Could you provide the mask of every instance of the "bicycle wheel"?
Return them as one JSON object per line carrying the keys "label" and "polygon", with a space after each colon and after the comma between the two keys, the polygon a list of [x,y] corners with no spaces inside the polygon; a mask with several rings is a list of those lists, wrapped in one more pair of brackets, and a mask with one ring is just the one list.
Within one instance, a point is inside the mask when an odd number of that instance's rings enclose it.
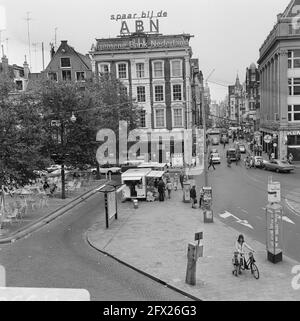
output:
{"label": "bicycle wheel", "polygon": [[255,263],[252,263],[251,266],[251,272],[253,275],[255,279],[259,279],[259,272],[258,268]]}

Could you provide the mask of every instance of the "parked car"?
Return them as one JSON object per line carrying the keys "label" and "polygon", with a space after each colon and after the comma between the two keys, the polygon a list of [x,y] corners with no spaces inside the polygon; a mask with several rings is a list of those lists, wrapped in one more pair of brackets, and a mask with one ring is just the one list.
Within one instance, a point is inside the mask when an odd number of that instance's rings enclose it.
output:
{"label": "parked car", "polygon": [[61,169],[61,165],[55,164],[54,165],[50,165],[50,166],[46,168],[47,172],[50,173],[56,170]]}
{"label": "parked car", "polygon": [[221,162],[221,158],[218,153],[212,153],[211,156],[212,156],[212,160],[214,164],[220,164]]}
{"label": "parked car", "polygon": [[[99,167],[100,174],[109,174],[107,175],[113,174],[117,174],[121,173],[121,167],[117,166],[118,165],[109,164],[105,164],[101,166],[100,165],[100,169]],[[90,170],[95,176],[97,173],[97,168],[91,168]]]}
{"label": "parked car", "polygon": [[294,170],[295,170],[295,166],[290,164],[286,161],[283,161],[276,159],[273,160],[265,162],[264,166],[265,170],[272,170],[278,172],[284,172],[289,173]]}
{"label": "parked car", "polygon": [[238,145],[240,153],[245,154],[246,153],[246,149],[245,145],[241,144],[239,144],[239,147]]}

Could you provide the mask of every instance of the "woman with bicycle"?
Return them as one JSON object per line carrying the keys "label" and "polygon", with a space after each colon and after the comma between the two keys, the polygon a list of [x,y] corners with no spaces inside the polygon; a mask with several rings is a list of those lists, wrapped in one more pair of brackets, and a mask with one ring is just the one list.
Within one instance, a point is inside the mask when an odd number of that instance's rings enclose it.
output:
{"label": "woman with bicycle", "polygon": [[[254,253],[255,251],[245,242],[244,237],[242,234],[240,235],[239,236],[237,242],[236,240],[235,248],[236,250],[239,254],[239,262],[244,262],[240,264],[244,264],[245,269],[249,269],[249,267],[247,265],[246,259],[245,256],[245,248],[247,248],[250,252]],[[240,270],[239,273],[241,273]]]}

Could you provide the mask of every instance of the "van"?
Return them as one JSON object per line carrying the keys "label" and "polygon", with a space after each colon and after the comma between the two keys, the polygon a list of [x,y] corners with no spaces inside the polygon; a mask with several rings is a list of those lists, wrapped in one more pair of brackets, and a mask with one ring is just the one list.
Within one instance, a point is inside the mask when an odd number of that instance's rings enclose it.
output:
{"label": "van", "polygon": [[233,149],[228,149],[226,153],[226,157],[229,158],[230,158],[231,162],[232,161],[240,160],[240,154],[235,151],[237,150]]}

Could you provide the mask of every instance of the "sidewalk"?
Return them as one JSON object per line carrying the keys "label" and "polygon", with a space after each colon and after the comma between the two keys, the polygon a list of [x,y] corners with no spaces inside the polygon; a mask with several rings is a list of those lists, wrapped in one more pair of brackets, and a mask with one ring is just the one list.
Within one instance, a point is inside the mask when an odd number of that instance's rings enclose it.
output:
{"label": "sidewalk", "polygon": [[[255,255],[260,272],[260,279],[256,281],[248,270],[238,277],[232,276],[232,265],[231,261],[233,254],[235,241],[238,235],[237,231],[225,225],[217,219],[219,213],[215,213],[215,224],[204,224],[201,209],[192,209],[190,204],[182,203],[182,191],[180,190],[172,194],[172,200],[168,200],[162,203],[158,202],[151,203],[139,202],[139,208],[134,210],[132,202],[120,203],[118,220],[111,223],[110,229],[106,230],[103,218],[88,230],[87,235],[88,242],[94,247],[174,287],[202,300],[300,300],[300,291],[293,290],[291,283],[294,276],[291,272],[293,266],[300,264],[284,256],[284,262],[275,265],[267,261],[265,245],[251,239],[247,236],[247,240],[256,251]],[[197,261],[197,286],[190,286],[185,283],[185,277],[187,262],[187,248],[189,242],[193,242],[195,233],[203,231],[204,256]]]}
{"label": "sidewalk", "polygon": [[[66,212],[71,204],[78,202],[79,203],[84,195],[86,195],[97,187],[104,184],[105,180],[91,180],[82,187],[78,189],[71,192],[66,192],[66,199],[61,199],[61,195],[57,193],[53,196],[55,197],[48,198],[46,206],[33,208],[28,206],[25,215],[17,220],[18,221],[13,220],[12,223],[6,222],[0,231],[0,242],[4,242],[11,237],[25,231],[30,228],[37,223],[42,221],[49,216],[55,216],[55,213],[62,212],[66,207]],[[9,196],[5,196],[8,198]]]}

